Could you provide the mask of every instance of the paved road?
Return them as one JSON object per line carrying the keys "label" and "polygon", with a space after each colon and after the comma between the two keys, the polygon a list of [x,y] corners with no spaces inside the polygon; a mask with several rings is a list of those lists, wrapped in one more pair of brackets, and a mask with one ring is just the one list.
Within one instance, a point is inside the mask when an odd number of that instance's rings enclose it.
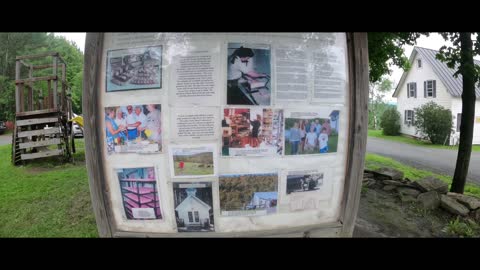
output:
{"label": "paved road", "polygon": [[[389,157],[401,162],[419,169],[424,169],[439,173],[453,176],[457,157],[457,151],[453,150],[439,149],[434,149],[426,147],[412,145],[388,140],[378,138],[368,137],[367,144],[367,152],[381,155]],[[480,184],[480,152],[472,152],[467,181],[474,182]]]}
{"label": "paved road", "polygon": [[12,138],[12,134],[3,134],[1,135],[0,136],[0,145],[4,145],[11,144]]}

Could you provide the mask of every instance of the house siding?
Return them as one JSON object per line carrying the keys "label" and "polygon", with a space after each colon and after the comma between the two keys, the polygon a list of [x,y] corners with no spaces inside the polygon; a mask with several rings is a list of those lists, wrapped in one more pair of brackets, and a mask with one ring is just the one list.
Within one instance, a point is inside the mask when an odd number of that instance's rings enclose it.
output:
{"label": "house siding", "polygon": [[[439,105],[450,109],[452,106],[452,98],[445,86],[434,72],[429,63],[417,53],[414,58],[411,69],[407,73],[404,81],[399,87],[399,91],[397,97],[397,110],[399,111],[401,118],[401,126],[400,133],[408,135],[418,137],[415,129],[413,125],[409,126],[405,124],[405,110],[413,110],[428,102],[433,101]],[[428,80],[436,80],[436,97],[424,97],[424,81]],[[407,97],[407,84],[411,82],[416,82],[417,86],[417,97]],[[418,58],[422,59],[422,67],[418,69],[417,62]]]}
{"label": "house siding", "polygon": [[[187,202],[182,202],[176,209],[178,213],[179,217],[179,218],[184,220],[185,224],[190,224],[188,216],[188,212],[191,211],[191,212],[198,211],[199,213],[200,223],[201,223],[205,220],[203,219],[209,218],[209,210],[206,206],[199,203],[193,199],[191,198],[186,198]],[[196,223],[195,221],[192,223]]]}
{"label": "house siding", "polygon": [[[455,132],[454,133],[451,139],[451,144],[458,144],[460,133],[456,131],[457,123],[457,115],[462,112],[462,102],[461,98],[452,98],[452,104],[451,109],[453,117],[453,124]],[[477,99],[475,106],[474,132],[472,144],[480,144],[480,100]]]}

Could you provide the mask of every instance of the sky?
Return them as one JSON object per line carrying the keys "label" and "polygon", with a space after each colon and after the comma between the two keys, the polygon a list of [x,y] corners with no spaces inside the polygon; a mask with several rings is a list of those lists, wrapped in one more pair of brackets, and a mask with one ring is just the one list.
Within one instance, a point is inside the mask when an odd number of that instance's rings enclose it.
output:
{"label": "sky", "polygon": [[77,33],[79,32],[71,33],[59,33],[55,32],[54,35],[58,36],[62,36],[66,38],[67,40],[75,42],[82,52],[84,52],[85,42],[86,33]]}

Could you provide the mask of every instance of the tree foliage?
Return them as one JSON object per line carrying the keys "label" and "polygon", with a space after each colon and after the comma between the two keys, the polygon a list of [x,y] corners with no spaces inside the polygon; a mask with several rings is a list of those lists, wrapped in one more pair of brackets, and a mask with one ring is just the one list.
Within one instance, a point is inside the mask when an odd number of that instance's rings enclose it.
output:
{"label": "tree foliage", "polygon": [[400,115],[396,108],[397,107],[390,107],[384,111],[382,115],[380,124],[383,130],[383,134],[386,135],[391,136],[395,136],[400,134]]}
{"label": "tree foliage", "polygon": [[380,118],[383,114],[385,110],[389,107],[384,100],[386,94],[393,89],[393,81],[383,76],[379,81],[374,83],[370,83],[369,92],[369,104],[368,108],[369,112],[369,129],[378,129],[379,127]]}
{"label": "tree foliage", "polygon": [[[58,51],[67,64],[67,68],[66,79],[71,87],[72,93],[72,103],[74,112],[81,113],[81,102],[83,74],[83,54],[79,48],[74,43],[67,41],[64,37],[54,36],[53,33],[0,33],[0,108],[0,117],[9,120],[13,120],[15,111],[15,87],[14,83],[15,75],[15,60],[16,56],[33,54],[51,51]],[[40,70],[35,72],[35,76],[49,75],[50,70]],[[37,88],[42,89],[45,96],[47,89],[46,82],[44,85],[40,84]],[[29,61],[32,63],[36,63],[42,59]]]}
{"label": "tree foliage", "polygon": [[219,183],[220,205],[222,209],[227,211],[232,210],[244,210],[245,206],[251,201],[255,192],[270,192],[277,191],[278,180],[278,176],[276,175],[242,175],[234,177],[221,177]]}
{"label": "tree foliage", "polygon": [[417,133],[423,138],[428,140],[434,144],[443,144],[448,141],[450,135],[453,131],[452,126],[453,128],[452,116],[451,111],[439,105],[432,101],[431,101],[418,108],[414,108],[415,113],[414,126],[416,127]]}
{"label": "tree foliage", "polygon": [[417,38],[419,38],[422,34],[427,35],[429,34],[425,32],[368,32],[368,43],[370,82],[374,83],[379,81],[384,75],[391,75],[390,65],[395,65],[406,71],[410,68],[409,59],[404,54],[403,45],[414,45]]}

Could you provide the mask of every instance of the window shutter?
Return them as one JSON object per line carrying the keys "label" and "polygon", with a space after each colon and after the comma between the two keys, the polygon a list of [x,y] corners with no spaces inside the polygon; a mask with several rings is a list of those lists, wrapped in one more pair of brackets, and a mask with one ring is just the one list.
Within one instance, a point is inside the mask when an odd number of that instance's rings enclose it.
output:
{"label": "window shutter", "polygon": [[436,96],[436,80],[433,80],[433,98],[437,97]]}
{"label": "window shutter", "polygon": [[417,98],[417,92],[416,81],[414,84],[414,95],[415,93],[414,97]]}
{"label": "window shutter", "polygon": [[415,116],[414,118],[415,114],[414,110],[410,111],[412,112],[411,115],[412,113],[412,117],[411,120],[412,118],[411,123],[413,125],[415,121]]}
{"label": "window shutter", "polygon": [[410,98],[410,83],[407,83],[407,98]]}
{"label": "window shutter", "polygon": [[459,113],[457,115],[457,132],[460,132],[461,120],[462,115],[463,114]]}
{"label": "window shutter", "polygon": [[407,124],[407,112],[409,111],[405,110],[404,113],[404,124]]}
{"label": "window shutter", "polygon": [[424,98],[428,97],[427,96],[427,81],[424,81]]}

